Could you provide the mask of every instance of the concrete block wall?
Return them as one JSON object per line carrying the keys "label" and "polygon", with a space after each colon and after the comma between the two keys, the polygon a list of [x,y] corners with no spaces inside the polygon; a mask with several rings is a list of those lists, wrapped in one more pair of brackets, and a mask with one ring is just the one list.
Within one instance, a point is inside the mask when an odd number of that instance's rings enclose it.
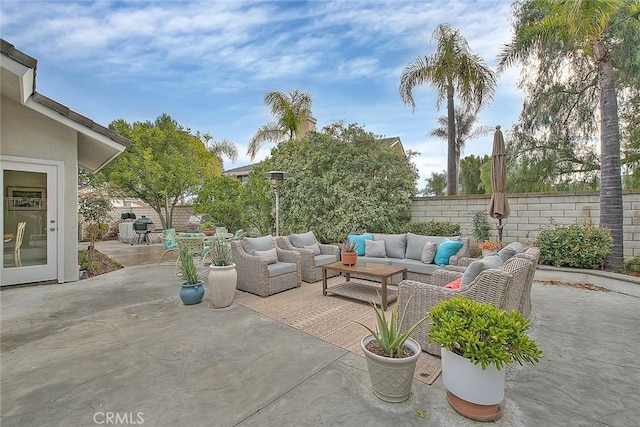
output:
{"label": "concrete block wall", "polygon": [[[598,224],[600,212],[599,192],[564,192],[560,193],[541,193],[507,194],[511,211],[510,216],[503,221],[503,240],[507,242],[516,241],[524,242],[533,241],[542,229],[553,224]],[[436,197],[421,197],[413,199],[411,207],[411,220],[416,221],[449,221],[460,225],[463,235],[471,237],[472,229],[472,218],[475,211],[481,210],[486,212],[490,197],[486,196],[468,195],[470,196]],[[640,190],[624,191],[623,198],[624,218],[623,222],[624,232],[624,258],[640,256]],[[497,220],[489,217],[489,222],[494,226],[491,232],[492,239],[497,239]]]}
{"label": "concrete block wall", "polygon": [[[120,220],[122,213],[127,213],[131,212],[135,214],[137,219],[144,215],[152,220],[156,228],[163,228],[158,214],[150,207],[138,207],[120,208],[120,207],[112,210],[111,217],[113,221]],[[193,205],[179,205],[175,207],[173,214],[173,226],[177,231],[181,232],[185,231],[188,220],[193,213]]]}

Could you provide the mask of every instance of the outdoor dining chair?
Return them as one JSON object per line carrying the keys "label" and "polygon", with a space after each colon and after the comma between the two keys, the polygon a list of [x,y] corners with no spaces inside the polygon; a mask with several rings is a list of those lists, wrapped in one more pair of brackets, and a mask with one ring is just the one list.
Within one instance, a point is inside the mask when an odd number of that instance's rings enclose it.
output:
{"label": "outdoor dining chair", "polygon": [[164,251],[159,258],[158,265],[160,265],[164,255],[173,251],[177,251],[179,248],[178,244],[176,240],[176,232],[174,228],[169,229],[165,229],[160,237],[163,243]]}

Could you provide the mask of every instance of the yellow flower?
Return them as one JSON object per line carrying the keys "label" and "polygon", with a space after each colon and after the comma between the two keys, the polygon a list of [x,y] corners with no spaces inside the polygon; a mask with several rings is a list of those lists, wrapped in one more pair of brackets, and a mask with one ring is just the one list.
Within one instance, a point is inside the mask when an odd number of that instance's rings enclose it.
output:
{"label": "yellow flower", "polygon": [[496,241],[484,241],[478,245],[479,248],[483,250],[497,250],[502,248],[502,242]]}

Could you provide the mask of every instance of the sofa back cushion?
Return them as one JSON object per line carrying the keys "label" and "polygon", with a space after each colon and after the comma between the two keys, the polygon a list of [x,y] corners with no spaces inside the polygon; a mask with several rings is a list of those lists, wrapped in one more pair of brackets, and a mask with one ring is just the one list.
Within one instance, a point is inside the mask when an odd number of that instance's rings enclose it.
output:
{"label": "sofa back cushion", "polygon": [[244,249],[248,254],[252,254],[256,251],[266,251],[276,247],[275,246],[274,239],[272,235],[263,236],[254,238],[247,237],[242,240]]}
{"label": "sofa back cushion", "polygon": [[[389,234],[373,233],[373,240],[384,240],[385,244],[386,256],[392,258],[405,258],[407,237],[406,233],[398,234]],[[416,259],[420,259],[419,257]]]}
{"label": "sofa back cushion", "polygon": [[301,248],[312,245],[316,244],[317,240],[313,232],[311,231],[305,233],[299,234],[294,234],[292,233],[289,237],[291,243],[294,247]]}
{"label": "sofa back cushion", "polygon": [[359,256],[365,256],[365,240],[373,240],[373,235],[365,233],[361,235],[348,235],[348,240],[355,244],[355,250]]}
{"label": "sofa back cushion", "polygon": [[460,289],[464,289],[483,271],[492,268],[499,268],[503,263],[500,256],[497,254],[492,254],[481,259],[473,262],[465,269],[460,286]]}
{"label": "sofa back cushion", "polygon": [[430,242],[438,244],[445,238],[443,237],[439,237],[420,235],[409,232],[405,234],[407,235],[406,245],[405,258],[418,260],[422,260],[421,259],[422,252],[425,246],[425,243]]}

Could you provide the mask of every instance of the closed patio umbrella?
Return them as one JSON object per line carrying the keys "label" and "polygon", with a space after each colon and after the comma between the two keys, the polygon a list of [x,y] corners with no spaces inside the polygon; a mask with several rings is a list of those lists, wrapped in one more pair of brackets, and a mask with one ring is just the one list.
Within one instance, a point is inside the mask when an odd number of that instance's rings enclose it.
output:
{"label": "closed patio umbrella", "polygon": [[492,155],[491,172],[491,183],[493,193],[487,209],[488,214],[492,217],[498,219],[498,235],[499,241],[502,241],[502,219],[507,218],[510,213],[509,205],[506,195],[506,171],[505,148],[503,136],[499,124],[494,134]]}

